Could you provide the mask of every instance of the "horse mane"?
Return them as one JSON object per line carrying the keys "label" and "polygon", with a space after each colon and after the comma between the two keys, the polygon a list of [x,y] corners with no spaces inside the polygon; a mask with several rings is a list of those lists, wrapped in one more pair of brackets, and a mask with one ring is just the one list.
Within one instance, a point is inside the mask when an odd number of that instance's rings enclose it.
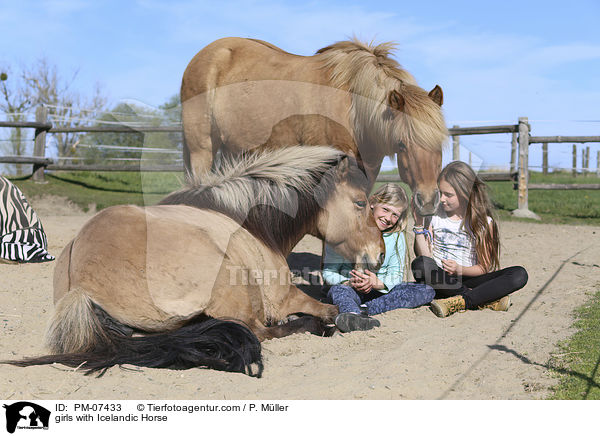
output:
{"label": "horse mane", "polygon": [[[341,151],[327,146],[295,146],[278,149],[266,149],[234,155],[224,155],[220,166],[212,171],[195,177],[187,186],[165,197],[159,204],[181,204],[203,209],[210,209],[227,215],[275,251],[280,251],[295,242],[294,238],[314,228],[321,207],[327,200],[339,178],[336,167],[345,156]],[[366,176],[356,167],[351,165],[349,181],[362,189],[366,189]]]}
{"label": "horse mane", "polygon": [[[355,38],[348,41],[341,41],[320,49],[316,54],[325,69],[330,70],[330,78],[334,87],[348,90],[352,95],[351,117],[356,130],[356,137],[376,142],[379,149],[389,156],[397,152],[395,147],[400,140],[406,145],[413,144],[431,151],[440,151],[447,136],[447,129],[440,107],[429,96],[427,92],[418,86],[414,77],[400,66],[391,56],[396,47],[394,42],[386,42],[378,44],[361,42]],[[387,103],[389,93],[394,90],[398,91],[405,100],[404,111],[396,118]]]}

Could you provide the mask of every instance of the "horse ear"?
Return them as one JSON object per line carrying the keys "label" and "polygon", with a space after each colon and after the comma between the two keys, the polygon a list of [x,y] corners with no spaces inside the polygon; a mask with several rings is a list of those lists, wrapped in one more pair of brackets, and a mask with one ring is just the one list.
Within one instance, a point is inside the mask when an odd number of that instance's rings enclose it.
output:
{"label": "horse ear", "polygon": [[441,107],[443,103],[443,93],[442,88],[438,85],[436,85],[428,94],[431,99]]}
{"label": "horse ear", "polygon": [[342,178],[343,178],[347,177],[349,170],[350,161],[348,155],[343,155],[345,156],[342,156],[337,167],[337,174]]}
{"label": "horse ear", "polygon": [[394,109],[398,111],[402,111],[404,110],[405,100],[403,96],[397,91],[393,90],[389,93],[388,98],[388,104]]}

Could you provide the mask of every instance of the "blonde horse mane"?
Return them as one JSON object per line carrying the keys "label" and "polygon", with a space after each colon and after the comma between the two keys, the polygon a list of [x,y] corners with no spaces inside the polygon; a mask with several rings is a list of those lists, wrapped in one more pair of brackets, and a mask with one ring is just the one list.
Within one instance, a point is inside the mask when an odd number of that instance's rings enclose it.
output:
{"label": "blonde horse mane", "polygon": [[[335,87],[348,90],[352,95],[351,117],[356,128],[356,137],[375,140],[379,148],[387,155],[396,154],[395,146],[400,141],[409,147],[413,144],[431,151],[440,151],[447,136],[447,130],[440,107],[431,99],[426,91],[417,86],[415,78],[390,57],[396,46],[395,42],[387,42],[379,44],[360,42],[355,38],[349,41],[338,42],[317,51],[317,55],[325,69],[329,69],[331,82]],[[392,109],[388,106],[388,95],[395,90],[401,94],[405,102],[403,112],[397,116],[391,113]]]}
{"label": "blonde horse mane", "polygon": [[[312,225],[318,211],[327,199],[339,178],[335,169],[345,155],[340,150],[327,146],[294,146],[278,149],[266,149],[235,155],[225,155],[220,166],[212,171],[195,177],[188,186],[167,196],[158,204],[181,204],[218,211],[234,219],[256,236],[274,248],[279,248],[286,243],[286,237],[294,232],[291,230],[299,225]],[[350,166],[348,180],[361,189],[365,189],[367,177],[355,166]],[[282,220],[282,215],[289,217]]]}

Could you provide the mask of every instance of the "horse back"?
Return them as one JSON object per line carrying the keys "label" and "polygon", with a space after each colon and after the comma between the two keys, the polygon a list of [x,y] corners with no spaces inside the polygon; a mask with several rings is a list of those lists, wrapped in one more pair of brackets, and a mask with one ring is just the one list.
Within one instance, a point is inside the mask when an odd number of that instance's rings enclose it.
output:
{"label": "horse back", "polygon": [[353,139],[354,134],[348,114],[351,103],[351,95],[345,90],[331,86],[330,72],[321,62],[319,56],[299,56],[288,53],[266,42],[240,38],[225,38],[213,42],[199,52],[192,60],[184,73],[181,88],[183,131],[184,129],[186,167],[190,172],[199,175],[209,170],[218,150],[234,154],[266,145],[273,146],[305,144],[314,145],[343,144],[339,148],[356,148]]}
{"label": "horse back", "polygon": [[249,283],[247,271],[261,271],[265,268],[287,274],[284,256],[274,253],[229,217],[214,211],[198,209],[186,206],[153,206],[144,208],[135,206],[116,206],[102,210],[85,225],[72,243],[71,255],[67,257],[68,247],[62,253],[60,266],[55,273],[56,293],[64,292],[67,276],[70,289],[79,289],[117,321],[141,330],[154,331],[176,328],[187,320],[201,313],[214,317],[236,318],[251,322],[258,312],[261,322],[278,314],[276,309],[264,301],[265,294],[268,300],[278,300],[272,293],[281,288],[279,279],[275,279],[268,285]]}
{"label": "horse back", "polygon": [[309,82],[327,85],[330,81],[327,73],[316,61],[314,56],[302,56],[289,53],[265,41],[259,40],[234,37],[229,37],[217,40],[206,46],[194,56],[184,72],[181,90],[181,99],[182,103],[189,99],[207,92],[212,89],[250,80],[284,80]]}

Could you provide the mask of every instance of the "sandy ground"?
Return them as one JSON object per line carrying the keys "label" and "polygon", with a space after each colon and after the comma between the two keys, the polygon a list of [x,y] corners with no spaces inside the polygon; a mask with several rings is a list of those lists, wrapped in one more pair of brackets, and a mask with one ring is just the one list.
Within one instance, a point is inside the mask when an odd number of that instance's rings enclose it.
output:
{"label": "sandy ground", "polygon": [[[366,332],[356,332],[324,338],[301,334],[262,343],[265,369],[262,379],[202,369],[182,371],[112,367],[103,378],[88,377],[61,366],[18,368],[0,365],[0,399],[253,399],[258,400],[283,399],[543,399],[556,381],[547,369],[547,363],[557,351],[556,344],[572,334],[572,312],[600,288],[600,228],[501,222],[502,265],[524,265],[530,276],[528,285],[513,295],[513,305],[508,312],[470,311],[439,320],[427,307],[394,311],[378,316],[382,327]],[[0,360],[43,354],[42,342],[47,322],[52,312],[52,279],[54,262],[42,264],[0,265],[0,326],[2,333]],[[52,254],[57,255],[89,217],[60,199],[31,200],[43,222]],[[289,262],[317,267],[320,241],[307,236],[296,248]]]}

